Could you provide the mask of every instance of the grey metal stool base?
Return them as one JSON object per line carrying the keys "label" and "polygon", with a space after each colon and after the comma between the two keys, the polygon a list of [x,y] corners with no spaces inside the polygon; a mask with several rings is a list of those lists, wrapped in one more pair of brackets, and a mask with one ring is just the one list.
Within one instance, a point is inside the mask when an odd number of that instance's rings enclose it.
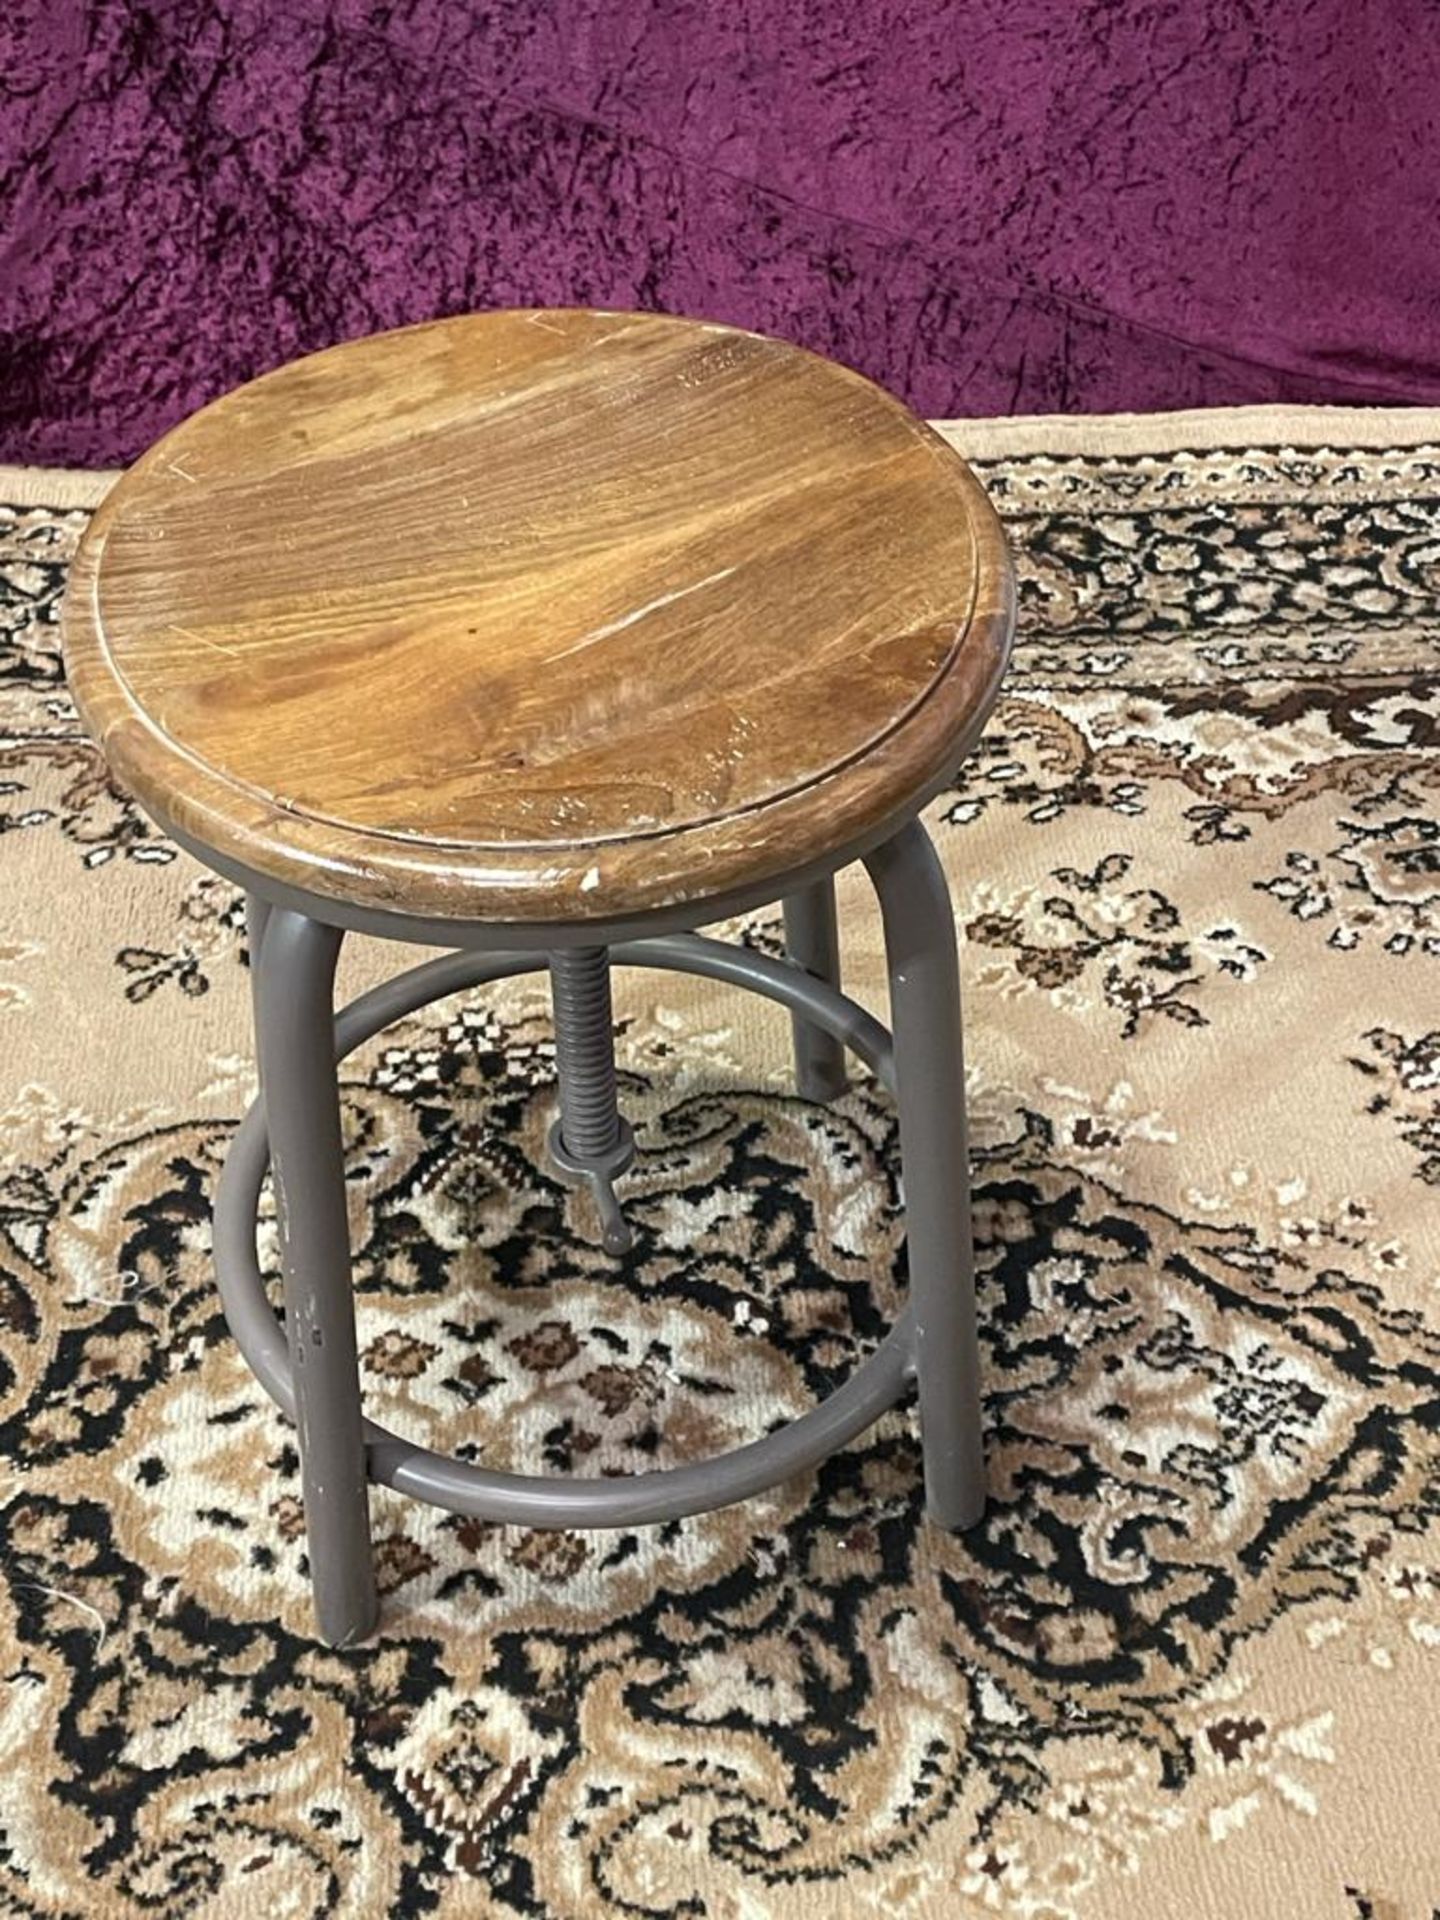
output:
{"label": "grey metal stool base", "polygon": [[[795,1422],[716,1458],[624,1478],[535,1476],[496,1471],[439,1455],[361,1416],[335,1062],[386,1025],[441,997],[497,978],[554,968],[554,951],[458,952],[422,964],[365,994],[332,1018],[330,1001],[340,930],[251,896],[251,928],[262,1094],[241,1122],[218,1185],[214,1222],[215,1265],[226,1319],[259,1382],[298,1426],[310,1561],[320,1633],[334,1644],[348,1644],[372,1632],[378,1613],[368,1534],[366,1479],[454,1512],[535,1528],[614,1527],[666,1521],[744,1499],[813,1466],[864,1430],[915,1383],[919,1394],[927,1514],[945,1528],[965,1528],[982,1515],[984,1489],[959,1003],[953,918],[942,870],[922,829],[914,821],[866,859],[880,899],[887,947],[894,1040],[874,1018],[803,964],[807,956],[833,968],[834,949],[780,960],[691,933],[617,942],[605,961],[698,974],[753,990],[791,1009],[814,1069],[812,1083],[834,1086],[832,1051],[852,1050],[898,1098],[912,1302],[878,1349],[840,1388]],[[266,1165],[273,1160],[282,1229],[286,1318],[283,1330],[267,1298],[256,1255],[255,1222]],[[607,1148],[586,1137],[597,1157],[622,1151],[623,1134]],[[561,1153],[570,1153],[562,1098]]]}

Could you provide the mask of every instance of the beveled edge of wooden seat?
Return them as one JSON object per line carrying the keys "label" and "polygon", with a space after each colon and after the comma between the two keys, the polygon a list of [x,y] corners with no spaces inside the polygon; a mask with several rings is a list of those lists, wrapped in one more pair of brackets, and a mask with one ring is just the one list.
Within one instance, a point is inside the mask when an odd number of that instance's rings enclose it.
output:
{"label": "beveled edge of wooden seat", "polygon": [[[866,751],[808,784],[758,805],[696,823],[565,845],[464,847],[356,827],[300,811],[219,774],[156,726],[131,696],[109,653],[95,603],[109,520],[124,505],[124,476],[99,508],[80,546],[61,608],[66,676],[77,707],[116,778],[165,829],[194,849],[266,882],[361,912],[516,927],[621,921],[668,909],[778,894],[786,878],[843,863],[881,840],[941,790],[958,768],[994,703],[1011,648],[1017,603],[1006,536],[991,502],[966,462],[929,425],[910,414],[919,438],[963,497],[974,545],[974,595],[948,667],[911,711]],[[166,446],[164,438],[135,464],[141,470]],[[863,376],[828,360],[825,364],[872,388]]]}

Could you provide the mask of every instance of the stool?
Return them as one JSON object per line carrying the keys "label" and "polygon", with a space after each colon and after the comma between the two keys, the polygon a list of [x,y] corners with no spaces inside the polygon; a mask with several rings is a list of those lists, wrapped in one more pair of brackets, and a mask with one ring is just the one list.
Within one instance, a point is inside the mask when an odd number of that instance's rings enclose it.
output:
{"label": "stool", "polygon": [[[453,1511],[537,1529],[667,1521],[747,1497],[821,1461],[916,1386],[928,1515],[947,1529],[978,1519],[983,1485],[956,943],[946,883],[917,811],[950,781],[993,704],[1013,633],[1014,584],[999,523],[968,467],[924,423],[860,376],[799,349],[736,329],[644,314],[557,309],[466,316],[362,339],[286,365],[210,405],[164,438],[116,484],[83,539],[61,615],[70,687],[116,778],[179,844],[246,892],[261,1094],[235,1136],[215,1199],[214,1254],[226,1319],[258,1379],[298,1427],[309,1557],[320,1634],[339,1646],[367,1637],[378,1619],[366,1500],[370,1479]],[[871,1359],[804,1418],[718,1458],[626,1478],[532,1477],[443,1458],[362,1416],[335,1061],[383,1026],[442,996],[527,970],[549,970],[556,1030],[560,1110],[549,1148],[558,1172],[591,1193],[608,1251],[626,1257],[622,1180],[635,1146],[617,1105],[608,973],[612,962],[693,972],[768,995],[792,1012],[799,1093],[823,1101],[841,1090],[848,1047],[898,1099],[911,1304]],[[893,1036],[840,992],[833,872],[858,857],[878,890],[887,953]],[[332,979],[349,930],[452,949],[334,1013]],[[697,934],[697,926],[781,899],[788,955],[781,960]],[[254,1226],[267,1161],[275,1181],[284,1278],[283,1332],[261,1285]]]}

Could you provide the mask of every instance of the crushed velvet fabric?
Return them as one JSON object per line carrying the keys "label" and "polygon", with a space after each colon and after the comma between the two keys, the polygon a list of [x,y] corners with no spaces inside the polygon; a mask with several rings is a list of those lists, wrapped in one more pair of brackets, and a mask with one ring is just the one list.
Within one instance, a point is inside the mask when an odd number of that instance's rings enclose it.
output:
{"label": "crushed velvet fabric", "polygon": [[1429,0],[1306,0],[1262,10],[1221,0],[1158,8],[1146,0],[799,0],[727,0],[521,0],[462,6],[431,0],[10,0],[0,12],[0,459],[96,465],[122,462],[205,399],[291,356],[361,332],[484,305],[591,304],[653,307],[748,324],[840,357],[937,415],[1137,409],[1273,400],[1440,401],[1440,252],[1435,223],[1440,45]]}

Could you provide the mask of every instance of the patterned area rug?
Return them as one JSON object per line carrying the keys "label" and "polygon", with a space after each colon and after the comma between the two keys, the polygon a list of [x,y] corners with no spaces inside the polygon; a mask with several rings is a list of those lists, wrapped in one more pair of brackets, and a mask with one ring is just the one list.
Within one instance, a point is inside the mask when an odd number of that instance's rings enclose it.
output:
{"label": "patterned area rug", "polygon": [[[0,1203],[0,1912],[17,1916],[464,1916],[1110,1920],[1139,1915],[1427,1920],[1440,1900],[1440,1474],[1439,758],[1440,420],[1296,413],[959,429],[1011,524],[1023,579],[1023,644],[996,719],[957,789],[932,810],[964,933],[992,1507],[964,1540],[922,1524],[914,1418],[903,1408],[817,1474],[715,1517],[598,1536],[507,1531],[375,1496],[386,1618],[375,1645],[338,1655],[311,1637],[293,1437],[237,1361],[210,1284],[207,1213],[218,1163],[252,1089],[239,906],[112,791],[66,700],[56,645],[56,603],[96,482],[12,473],[0,485],[3,682]],[[530,981],[466,996],[401,1025],[351,1059],[344,1083],[366,1393],[385,1422],[500,1465],[607,1473],[671,1463],[738,1441],[805,1407],[875,1345],[903,1289],[892,1109],[863,1074],[833,1110],[791,1096],[784,1016],[718,987],[631,973],[618,986],[625,1099],[643,1150],[625,1191],[640,1253],[618,1270],[542,1160],[554,1071],[543,997]],[[842,884],[849,982],[881,1005],[876,912],[854,874]],[[376,980],[398,956],[354,942],[346,988]]]}

